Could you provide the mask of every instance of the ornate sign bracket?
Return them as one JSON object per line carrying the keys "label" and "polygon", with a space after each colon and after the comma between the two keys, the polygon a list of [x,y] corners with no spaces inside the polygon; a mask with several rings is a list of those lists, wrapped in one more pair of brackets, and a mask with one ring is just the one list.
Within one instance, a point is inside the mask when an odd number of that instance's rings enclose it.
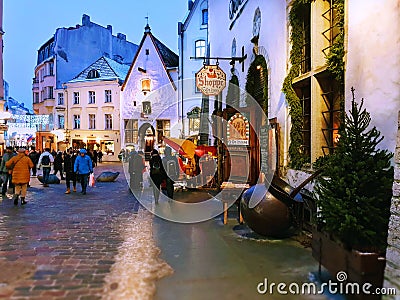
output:
{"label": "ornate sign bracket", "polygon": [[232,61],[229,63],[232,65],[234,65],[237,60],[242,66],[242,72],[244,72],[244,61],[247,57],[247,54],[244,54],[244,46],[242,46],[242,56],[240,57],[190,57],[190,59],[201,60],[203,60],[205,64],[206,61],[211,59],[216,60],[216,64],[218,65],[218,61],[221,60],[228,60]]}

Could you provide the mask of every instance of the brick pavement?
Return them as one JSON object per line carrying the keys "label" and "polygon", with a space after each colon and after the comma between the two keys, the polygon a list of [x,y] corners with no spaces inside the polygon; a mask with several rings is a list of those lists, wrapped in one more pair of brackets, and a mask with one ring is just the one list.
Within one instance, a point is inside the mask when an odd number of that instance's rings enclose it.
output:
{"label": "brick pavement", "polygon": [[27,205],[15,207],[9,194],[0,203],[0,298],[9,299],[100,299],[104,289],[104,278],[110,271],[123,239],[118,230],[118,225],[134,215],[134,210],[138,210],[138,204],[134,197],[129,193],[121,164],[115,163],[102,163],[95,170],[95,176],[102,171],[117,170],[121,172],[116,182],[112,183],[96,183],[96,187],[92,188],[88,187],[88,192],[86,196],[79,194],[80,188],[78,183],[78,192],[65,195],[65,180],[58,185],[52,185],[48,188],[43,188],[35,177],[31,181],[32,188],[28,188]]}

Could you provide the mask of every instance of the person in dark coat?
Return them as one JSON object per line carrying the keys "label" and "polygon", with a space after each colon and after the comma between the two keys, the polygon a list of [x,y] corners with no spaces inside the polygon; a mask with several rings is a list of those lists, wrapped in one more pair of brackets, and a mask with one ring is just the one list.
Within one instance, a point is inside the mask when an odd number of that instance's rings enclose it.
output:
{"label": "person in dark coat", "polygon": [[95,150],[93,150],[93,157],[92,164],[93,162],[93,167],[96,167],[97,166],[98,156],[98,152]]}
{"label": "person in dark coat", "polygon": [[32,176],[36,177],[37,173],[37,169],[36,166],[38,162],[40,154],[35,149],[35,147],[31,147],[31,150],[29,154],[29,157],[32,161],[34,165],[34,167],[32,169]]}
{"label": "person in dark coat", "polygon": [[151,182],[153,186],[153,192],[156,204],[158,203],[160,194],[161,184],[164,179],[166,179],[166,175],[161,158],[158,151],[154,148],[151,153],[150,164],[150,176]]}
{"label": "person in dark coat", "polygon": [[101,163],[102,163],[102,160],[103,154],[101,150],[99,150],[98,153],[98,162]]}
{"label": "person in dark coat", "polygon": [[67,190],[66,190],[65,194],[69,194],[71,193],[70,186],[71,181],[72,181],[73,187],[73,192],[76,192],[76,185],[77,179],[76,174],[74,171],[74,166],[75,160],[77,156],[76,153],[74,153],[72,149],[68,149],[68,153],[65,154],[64,159],[64,170],[66,174],[66,186]]}
{"label": "person in dark coat", "polygon": [[139,190],[141,187],[143,180],[143,171],[145,167],[145,165],[141,156],[140,156],[135,150],[131,152],[129,159],[129,165],[128,169],[130,176],[130,188],[134,190]]}
{"label": "person in dark coat", "polygon": [[172,155],[172,152],[170,147],[166,147],[165,150],[165,155],[163,159],[162,160],[164,168],[166,172],[166,185],[167,195],[170,199],[171,200],[173,199],[174,187],[174,183],[179,177],[180,173],[179,164],[177,159],[176,156]]}
{"label": "person in dark coat", "polygon": [[54,159],[54,175],[57,175],[58,172],[60,172],[61,178],[61,180],[64,180],[63,169],[63,163],[64,161],[62,156],[62,152],[60,150],[56,155]]}

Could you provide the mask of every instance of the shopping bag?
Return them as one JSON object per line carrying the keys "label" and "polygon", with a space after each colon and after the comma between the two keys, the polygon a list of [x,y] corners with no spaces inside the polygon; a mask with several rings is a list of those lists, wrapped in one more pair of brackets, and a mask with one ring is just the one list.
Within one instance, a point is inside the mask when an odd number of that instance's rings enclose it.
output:
{"label": "shopping bag", "polygon": [[94,187],[95,185],[95,181],[94,174],[90,174],[89,179],[89,185],[90,187]]}

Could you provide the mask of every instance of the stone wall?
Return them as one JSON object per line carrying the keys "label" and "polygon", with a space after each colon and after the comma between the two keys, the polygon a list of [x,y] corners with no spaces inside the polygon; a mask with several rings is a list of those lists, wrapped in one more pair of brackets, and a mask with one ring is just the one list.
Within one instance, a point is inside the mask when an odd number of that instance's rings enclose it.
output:
{"label": "stone wall", "polygon": [[397,296],[387,296],[382,299],[400,299],[400,112],[398,118],[398,127],[397,140],[394,159],[395,165],[393,189],[393,195],[391,209],[391,216],[389,225],[388,246],[386,257],[387,261],[385,273],[385,279],[384,286],[387,288],[396,288]]}

